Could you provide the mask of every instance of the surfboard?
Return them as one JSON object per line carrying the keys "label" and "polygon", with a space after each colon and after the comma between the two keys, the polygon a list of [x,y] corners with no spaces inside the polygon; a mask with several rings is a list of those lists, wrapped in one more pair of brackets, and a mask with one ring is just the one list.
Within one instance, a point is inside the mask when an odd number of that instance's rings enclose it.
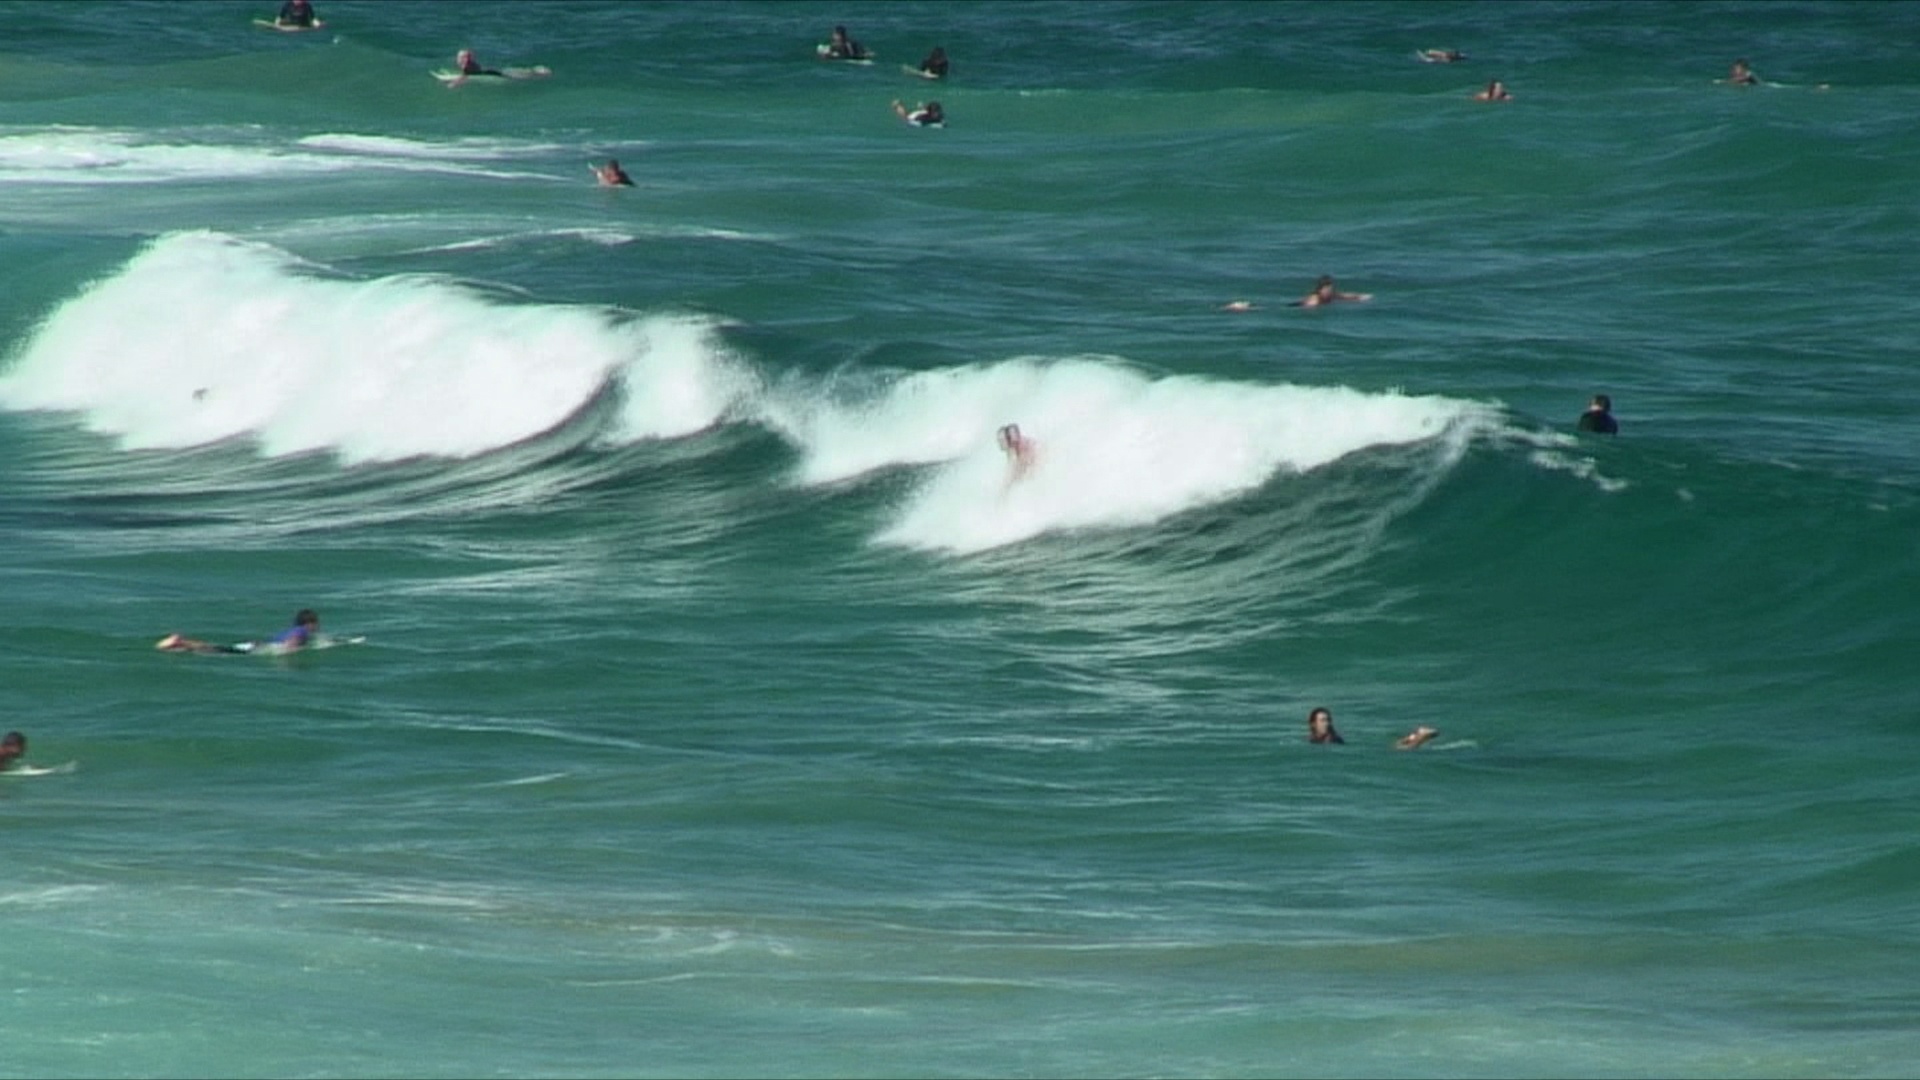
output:
{"label": "surfboard", "polygon": [[871,65],[877,56],[870,51],[859,57],[835,57],[830,55],[831,47],[827,44],[820,44],[816,46],[817,55],[823,60],[860,65]]}
{"label": "surfboard", "polygon": [[258,18],[252,20],[253,24],[259,27],[285,32],[303,32],[323,29],[327,24],[321,20],[315,20],[312,24],[303,26],[297,25],[281,24],[273,20]]}
{"label": "surfboard", "polygon": [[40,766],[22,765],[0,771],[0,776],[36,777],[41,776],[69,774],[77,770],[77,761],[69,761],[60,765],[50,766]]}
{"label": "surfboard", "polygon": [[925,79],[935,81],[940,80],[942,76],[910,65],[902,64],[901,69],[905,73]]}
{"label": "surfboard", "polygon": [[435,69],[430,73],[437,79],[445,83],[452,84],[458,81],[462,83],[498,83],[551,76],[551,69],[542,65],[530,67],[511,67],[468,75],[463,78],[460,72],[450,69]]}
{"label": "surfboard", "polygon": [[[181,648],[171,644],[179,640],[179,635],[170,634],[156,641],[156,649],[172,652],[183,652],[199,655],[249,655],[257,653],[264,655],[282,655],[284,651],[272,647],[271,642],[245,641],[230,644],[212,643],[200,643],[201,647]],[[304,647],[293,652],[327,649],[343,646],[363,644],[368,639],[363,635],[336,636],[323,634],[317,636]]]}

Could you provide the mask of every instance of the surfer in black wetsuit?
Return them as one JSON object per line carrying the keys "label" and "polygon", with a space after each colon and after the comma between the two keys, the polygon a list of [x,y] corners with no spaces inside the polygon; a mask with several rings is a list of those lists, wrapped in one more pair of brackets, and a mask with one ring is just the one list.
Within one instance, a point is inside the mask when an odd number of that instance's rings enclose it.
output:
{"label": "surfer in black wetsuit", "polygon": [[316,24],[316,18],[310,0],[286,0],[275,21],[278,26],[312,27]]}
{"label": "surfer in black wetsuit", "polygon": [[1742,86],[1759,85],[1762,81],[1751,69],[1748,61],[1744,58],[1735,60],[1730,68],[1728,77],[1722,81],[1728,84]]}
{"label": "surfer in black wetsuit", "polygon": [[919,70],[925,76],[935,79],[944,79],[949,71],[950,63],[943,47],[936,46],[920,65]]}
{"label": "surfer in black wetsuit", "polygon": [[0,738],[0,770],[5,770],[14,760],[23,756],[27,747],[26,737],[20,731],[10,731]]}
{"label": "surfer in black wetsuit", "polygon": [[871,55],[864,46],[849,37],[845,27],[841,25],[834,28],[823,57],[832,60],[853,60],[870,59]]}
{"label": "surfer in black wetsuit", "polygon": [[504,73],[497,70],[484,68],[478,61],[472,49],[463,49],[458,52],[456,58],[456,68],[462,76],[470,76],[479,75],[504,77]]}
{"label": "surfer in black wetsuit", "polygon": [[1580,417],[1576,426],[1578,431],[1613,435],[1618,433],[1618,422],[1610,413],[1611,404],[1610,397],[1605,394],[1595,394],[1585,412]]}
{"label": "surfer in black wetsuit", "polygon": [[1344,744],[1345,739],[1334,729],[1331,711],[1323,707],[1316,707],[1310,711],[1308,719],[1309,742],[1315,744]]}

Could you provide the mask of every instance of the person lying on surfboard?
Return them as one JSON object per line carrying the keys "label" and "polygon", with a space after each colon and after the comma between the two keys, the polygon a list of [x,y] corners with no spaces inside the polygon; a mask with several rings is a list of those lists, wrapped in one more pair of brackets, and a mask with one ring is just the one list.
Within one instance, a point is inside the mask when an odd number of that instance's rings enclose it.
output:
{"label": "person lying on surfboard", "polygon": [[1314,307],[1323,306],[1337,302],[1364,302],[1372,299],[1372,294],[1339,292],[1335,286],[1334,279],[1329,275],[1323,275],[1316,281],[1313,291],[1291,305],[1301,307]]}
{"label": "person lying on surfboard", "polygon": [[1418,748],[1439,734],[1438,729],[1425,725],[1421,725],[1395,742],[1395,749],[1410,750]]}
{"label": "person lying on surfboard", "polygon": [[930,101],[919,105],[910,111],[896,98],[892,103],[892,107],[898,116],[910,124],[923,127],[944,127],[944,113],[939,101]]}
{"label": "person lying on surfboard", "polygon": [[1419,57],[1423,62],[1432,63],[1449,63],[1467,60],[1466,54],[1455,49],[1424,49],[1419,52]]}
{"label": "person lying on surfboard", "polygon": [[1751,69],[1747,60],[1743,58],[1735,60],[1730,68],[1728,77],[1721,81],[1728,84],[1741,86],[1760,85],[1762,80]]}
{"label": "person lying on surfboard", "polygon": [[949,71],[950,63],[943,47],[936,46],[926,58],[920,64],[918,70],[923,76],[933,79],[944,79]]}
{"label": "person lying on surfboard", "polygon": [[155,647],[162,651],[202,654],[266,652],[281,654],[294,652],[313,644],[319,633],[320,621],[316,612],[311,609],[302,609],[294,616],[293,625],[267,641],[251,641],[230,645],[224,645],[187,637],[177,632],[162,638]]}
{"label": "person lying on surfboard", "polygon": [[634,182],[615,159],[609,159],[604,166],[591,166],[600,186],[634,186]]}
{"label": "person lying on surfboard", "polygon": [[1485,102],[1504,102],[1512,100],[1512,96],[1501,81],[1496,79],[1491,81],[1487,87],[1473,94],[1473,100]]}
{"label": "person lying on surfboard", "polygon": [[10,731],[0,738],[0,771],[4,770],[17,759],[23,756],[27,748],[27,739],[20,731]]}
{"label": "person lying on surfboard", "polygon": [[275,19],[275,26],[311,28],[319,24],[310,0],[286,0]]}

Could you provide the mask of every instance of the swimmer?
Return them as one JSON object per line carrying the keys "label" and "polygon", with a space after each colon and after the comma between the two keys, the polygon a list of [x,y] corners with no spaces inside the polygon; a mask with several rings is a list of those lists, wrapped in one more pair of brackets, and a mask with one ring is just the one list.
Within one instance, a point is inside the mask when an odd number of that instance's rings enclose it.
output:
{"label": "swimmer", "polygon": [[945,79],[951,66],[943,47],[936,46],[927,57],[923,60],[918,69],[919,73],[930,79]]}
{"label": "swimmer", "polygon": [[616,159],[609,159],[604,166],[590,166],[597,177],[599,185],[612,187],[623,186],[635,186],[630,177],[622,168]]}
{"label": "swimmer", "polygon": [[998,429],[997,438],[999,447],[1008,457],[1012,465],[1011,481],[1020,480],[1033,466],[1037,449],[1033,440],[1023,435],[1016,424],[1007,424]]}
{"label": "swimmer", "polygon": [[320,617],[311,609],[303,609],[296,613],[292,626],[267,641],[251,641],[230,645],[225,645],[187,637],[179,633],[172,633],[159,640],[155,647],[160,651],[193,653],[198,654],[248,653],[262,651],[280,654],[295,652],[312,644],[319,633]]}
{"label": "swimmer", "polygon": [[939,102],[933,100],[917,106],[913,110],[909,110],[896,98],[891,104],[894,111],[902,119],[915,126],[928,127],[944,126],[944,112]]}
{"label": "swimmer", "polygon": [[1730,67],[1728,77],[1721,81],[1727,84],[1744,86],[1761,85],[1761,80],[1751,69],[1747,60],[1743,58],[1735,60]]}
{"label": "swimmer", "polygon": [[1473,94],[1473,100],[1485,102],[1506,102],[1512,100],[1512,96],[1500,80],[1496,79],[1489,82],[1487,87]]}
{"label": "swimmer", "polygon": [[1311,744],[1344,744],[1345,741],[1335,729],[1331,712],[1323,707],[1316,707],[1310,711],[1308,719],[1308,739]]}
{"label": "swimmer", "polygon": [[23,756],[27,748],[27,738],[19,731],[10,731],[0,738],[0,771],[3,771],[17,759]]}
{"label": "swimmer", "polygon": [[1323,306],[1337,302],[1364,302],[1372,300],[1372,294],[1339,292],[1336,288],[1333,278],[1329,275],[1323,275],[1316,281],[1313,291],[1296,301],[1292,302],[1292,306],[1309,308]]}
{"label": "swimmer", "polygon": [[1421,725],[1396,741],[1395,748],[1402,750],[1414,750],[1429,741],[1439,734],[1438,729],[1425,725]]}
{"label": "swimmer", "polygon": [[1425,49],[1419,51],[1418,56],[1423,62],[1432,63],[1449,63],[1463,61],[1468,59],[1467,55],[1457,50],[1451,49]]}
{"label": "swimmer", "polygon": [[1605,394],[1595,394],[1588,407],[1578,419],[1576,427],[1578,431],[1613,435],[1618,433],[1618,422],[1610,413],[1611,403],[1610,396]]}

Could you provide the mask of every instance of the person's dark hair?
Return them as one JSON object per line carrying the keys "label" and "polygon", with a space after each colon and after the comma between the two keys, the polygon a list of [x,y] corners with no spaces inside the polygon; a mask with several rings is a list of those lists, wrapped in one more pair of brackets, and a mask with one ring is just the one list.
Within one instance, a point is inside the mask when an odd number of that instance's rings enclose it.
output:
{"label": "person's dark hair", "polygon": [[1323,274],[1316,280],[1315,287],[1330,286],[1334,283],[1334,278],[1330,275]]}
{"label": "person's dark hair", "polygon": [[1609,395],[1605,394],[1595,394],[1592,402],[1602,409],[1610,411],[1611,407],[1611,400]]}
{"label": "person's dark hair", "polygon": [[24,751],[28,742],[23,733],[16,731],[10,731],[0,738],[0,745],[16,746]]}
{"label": "person's dark hair", "polygon": [[1324,715],[1330,723],[1332,719],[1331,711],[1325,707],[1315,707],[1309,711],[1308,721],[1311,722],[1318,717]]}
{"label": "person's dark hair", "polygon": [[317,625],[320,621],[316,612],[311,609],[301,609],[294,618],[295,625],[304,626]]}

